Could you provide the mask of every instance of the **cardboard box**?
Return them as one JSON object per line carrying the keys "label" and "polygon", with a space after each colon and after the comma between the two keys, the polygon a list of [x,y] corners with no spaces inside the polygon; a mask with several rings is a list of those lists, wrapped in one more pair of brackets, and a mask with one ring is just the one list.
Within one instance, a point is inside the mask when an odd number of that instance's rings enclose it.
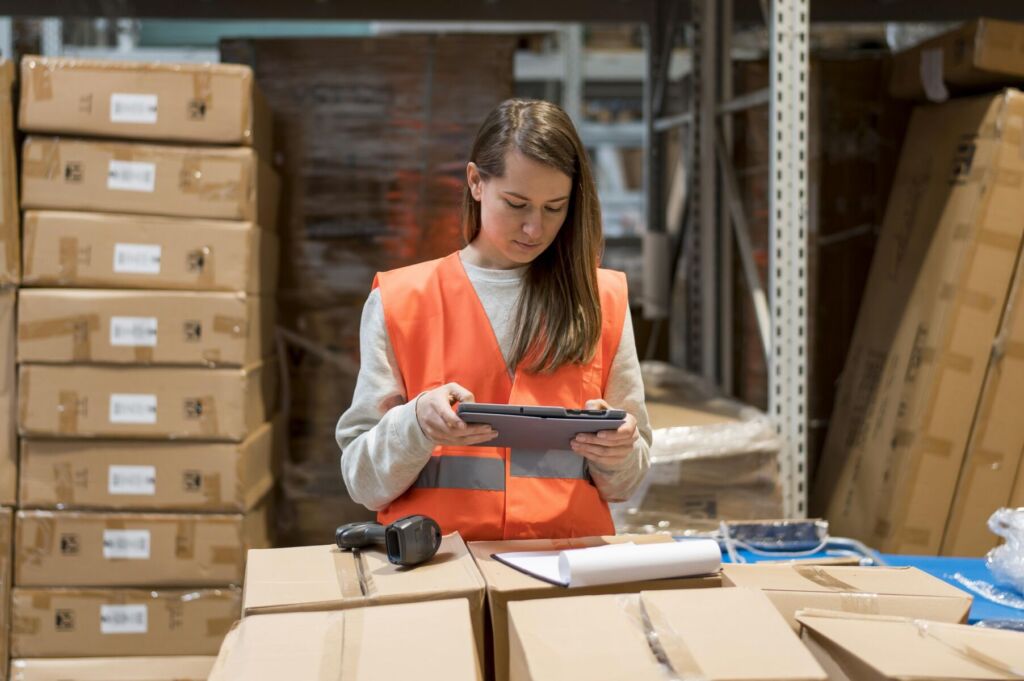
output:
{"label": "cardboard box", "polygon": [[799,614],[803,640],[832,678],[847,681],[875,681],[911,679],[929,679],[937,681],[1002,679],[1019,678],[1024,665],[1024,649],[1019,632],[901,618],[811,610]]}
{"label": "cardboard box", "polygon": [[168,587],[241,585],[244,575],[245,558],[249,549],[269,546],[266,507],[260,507],[246,514],[156,514],[113,512],[19,511],[16,518],[14,564],[14,581],[20,587],[107,587],[152,586]]}
{"label": "cardboard box", "polygon": [[916,568],[900,567],[858,567],[797,564],[767,565],[723,565],[722,575],[724,586],[762,589],[791,625],[798,629],[795,613],[803,608],[817,608],[849,612],[904,616],[955,623],[966,621],[973,600],[970,595]]}
{"label": "cardboard box", "polygon": [[652,653],[651,639],[657,640],[675,677],[725,681],[744,679],[825,681],[825,673],[762,592],[745,589],[709,589],[549,599],[511,603],[509,607],[511,646],[511,681],[562,681],[571,665],[573,678],[618,679],[657,681],[666,678],[665,663]]}
{"label": "cardboard box", "polygon": [[110,441],[43,439],[24,439],[20,446],[19,505],[23,508],[50,508],[91,510],[110,509],[232,513],[250,510],[271,490],[274,480],[274,458],[283,425],[282,418],[261,426],[242,443],[217,443],[158,441]]}
{"label": "cardboard box", "polygon": [[390,564],[382,551],[370,550],[357,553],[342,551],[332,545],[256,550],[249,553],[244,582],[243,616],[272,613],[341,610],[365,606],[465,598],[469,604],[480,660],[484,653],[484,616],[485,584],[468,549],[460,536],[455,533],[444,536],[437,556],[412,571]]}
{"label": "cardboard box", "polygon": [[9,655],[9,640],[11,627],[10,612],[11,592],[13,572],[12,560],[14,511],[9,508],[0,508],[0,678],[6,678]]}
{"label": "cardboard box", "polygon": [[263,228],[275,227],[278,178],[266,163],[258,159],[255,150],[245,147],[191,147],[30,136],[24,142],[22,165],[22,208],[45,208],[255,221]]}
{"label": "cardboard box", "polygon": [[20,280],[20,238],[16,151],[14,131],[12,96],[15,74],[14,63],[8,60],[0,59],[0,285],[17,284]]}
{"label": "cardboard box", "polygon": [[212,656],[165,656],[158,657],[82,658],[58,659],[22,659],[11,661],[10,681],[206,681],[216,657]]}
{"label": "cardboard box", "polygon": [[951,92],[955,94],[1024,83],[1024,24],[980,17],[951,31],[923,42],[894,56],[889,91],[895,97],[943,101]]}
{"label": "cardboard box", "polygon": [[198,655],[207,656],[216,654],[224,637],[238,617],[240,605],[240,591],[233,588],[195,590],[107,589],[32,589],[19,587],[13,591],[11,651],[14,658],[87,657]]}
{"label": "cardboard box", "polygon": [[380,679],[415,679],[425,681],[475,681],[481,679],[466,600],[459,599],[328,612],[287,613],[245,618],[227,635],[210,676],[210,681],[277,681],[281,679],[301,679],[305,681],[376,681]]}
{"label": "cardboard box", "polygon": [[254,223],[105,213],[50,211],[26,211],[24,219],[23,285],[39,286],[235,291],[269,294],[276,289],[278,267],[278,240],[272,231],[257,228]]}
{"label": "cardboard box", "polygon": [[939,550],[995,338],[1014,276],[1024,228],[1019,216],[1024,206],[1024,159],[1020,141],[1024,118],[1024,94],[1009,89],[997,96],[955,100],[939,106],[919,107],[913,115],[849,355],[813,494],[811,512],[828,518],[833,534],[854,537],[883,552],[933,554]]}
{"label": "cardboard box", "polygon": [[19,126],[23,131],[103,137],[254,146],[258,143],[269,149],[269,112],[254,82],[252,70],[244,65],[137,62],[98,60],[30,55],[22,58]]}
{"label": "cardboard box", "polygon": [[552,540],[526,540],[483,542],[470,542],[469,548],[486,583],[493,647],[493,670],[496,681],[507,681],[509,677],[509,633],[508,610],[510,602],[572,596],[636,593],[647,591],[671,589],[712,588],[722,586],[719,575],[711,576],[638,582],[590,587],[559,587],[530,576],[495,560],[492,554],[516,551],[539,551],[583,548],[621,542],[653,542],[672,541],[671,537],[663,535],[618,535],[613,537],[598,537]]}
{"label": "cardboard box", "polygon": [[0,505],[15,505],[17,493],[17,460],[18,456],[17,415],[15,321],[17,294],[15,289],[0,289]]}
{"label": "cardboard box", "polygon": [[1014,483],[1014,475],[1024,455],[1024,421],[1021,417],[1021,406],[1024,402],[1024,257],[1018,261],[1018,269],[989,361],[987,373],[941,548],[942,554],[952,556],[982,556],[999,543],[996,536],[986,530],[988,518],[998,509],[1009,505]]}
{"label": "cardboard box", "polygon": [[1012,508],[1024,507],[1024,453],[1022,453],[1021,461],[1018,465],[1014,486],[1008,506]]}
{"label": "cardboard box", "polygon": [[19,428],[23,436],[156,438],[191,439],[240,442],[268,420],[276,407],[278,379],[276,364],[270,362],[239,369],[209,369],[203,368],[22,365],[19,370]]}
{"label": "cardboard box", "polygon": [[83,289],[28,289],[20,293],[18,315],[18,362],[37,363],[174,364],[210,366],[245,366],[273,354],[276,302],[272,297],[252,296],[243,293],[142,291]]}

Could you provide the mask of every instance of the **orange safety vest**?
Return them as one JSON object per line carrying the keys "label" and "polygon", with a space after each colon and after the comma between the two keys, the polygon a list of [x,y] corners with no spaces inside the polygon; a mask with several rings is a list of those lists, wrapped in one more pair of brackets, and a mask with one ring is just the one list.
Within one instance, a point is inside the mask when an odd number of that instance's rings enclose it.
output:
{"label": "orange safety vest", "polygon": [[[598,277],[602,314],[601,339],[591,363],[565,365],[552,374],[532,374],[518,369],[511,377],[490,322],[457,254],[376,275],[373,286],[380,289],[386,326],[407,396],[411,397],[454,381],[474,393],[477,402],[583,408],[587,400],[602,398],[613,358],[618,347],[628,306],[626,282],[623,273],[598,269]],[[377,515],[380,522],[389,523],[408,514],[425,514],[436,519],[445,533],[458,530],[466,540],[561,538],[615,534],[608,506],[590,478],[585,458],[571,451],[532,451],[482,446],[466,447],[438,446],[412,486]]]}

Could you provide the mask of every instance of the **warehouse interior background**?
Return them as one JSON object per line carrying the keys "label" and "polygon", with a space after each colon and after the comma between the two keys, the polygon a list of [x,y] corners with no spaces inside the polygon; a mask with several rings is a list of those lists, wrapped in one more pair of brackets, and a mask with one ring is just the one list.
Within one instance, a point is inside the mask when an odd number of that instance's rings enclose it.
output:
{"label": "warehouse interior background", "polygon": [[[426,3],[129,1],[17,2],[0,9],[0,82],[8,111],[0,113],[6,268],[0,280],[0,435],[9,454],[0,465],[0,544],[6,548],[1,647],[14,659],[149,655],[214,656],[237,614],[247,549],[331,544],[337,525],[376,516],[350,499],[340,474],[335,425],[352,398],[359,367],[359,318],[375,273],[445,255],[462,246],[459,220],[467,154],[480,122],[495,105],[512,96],[556,101],[571,115],[596,169],[605,239],[603,266],[625,272],[654,436],[651,471],[634,497],[611,508],[618,533],[706,536],[735,521],[817,518],[848,549],[905,566],[901,555],[965,561],[981,571],[985,555],[1015,540],[1024,567],[1024,518],[1014,530],[989,519],[1001,509],[1024,508],[1024,151],[1024,2],[1005,1],[660,0]],[[246,66],[241,98],[195,76],[193,97],[268,118],[258,140],[150,139],[87,125],[93,104],[86,78],[49,60],[161,64]],[[95,594],[62,608],[55,589],[203,590],[203,612],[179,612],[179,629],[214,621],[202,641],[123,651],[95,633],[66,647],[60,635]],[[128,165],[121,192],[77,178],[143,158],[126,145],[166,142],[183,148],[152,162],[186,178],[210,152],[230,153],[261,193],[248,203],[223,193],[224,212],[192,212],[187,178],[142,200]],[[123,332],[137,341],[143,315],[158,316],[160,330],[184,323],[193,336],[154,344],[117,341],[112,319],[134,319]],[[129,400],[119,421],[107,396],[142,391],[185,402],[159,425],[138,414],[158,404]],[[189,265],[147,280],[145,235]],[[139,569],[110,567],[108,553],[125,558],[145,548]],[[162,632],[151,617],[148,631],[174,642],[174,624]],[[991,577],[942,567],[976,584]],[[173,560],[150,560],[164,542]],[[174,487],[155,487],[156,475],[175,479]]]}

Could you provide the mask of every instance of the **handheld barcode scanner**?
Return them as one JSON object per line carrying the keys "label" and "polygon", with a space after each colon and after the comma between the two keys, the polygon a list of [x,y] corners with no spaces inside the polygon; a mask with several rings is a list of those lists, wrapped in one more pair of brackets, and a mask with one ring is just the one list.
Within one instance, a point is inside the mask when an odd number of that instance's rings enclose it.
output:
{"label": "handheld barcode scanner", "polygon": [[430,517],[419,515],[412,515],[400,519],[386,526],[373,522],[357,522],[339,526],[336,531],[336,542],[339,548],[350,550],[374,546],[384,548],[389,561],[394,564],[404,566],[414,566],[430,560],[437,552],[441,543],[441,532],[438,523]]}

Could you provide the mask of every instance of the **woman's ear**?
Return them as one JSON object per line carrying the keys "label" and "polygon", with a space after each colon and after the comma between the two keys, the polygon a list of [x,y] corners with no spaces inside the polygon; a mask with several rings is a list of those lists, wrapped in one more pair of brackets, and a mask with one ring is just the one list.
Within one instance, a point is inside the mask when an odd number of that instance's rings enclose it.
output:
{"label": "woman's ear", "polygon": [[483,182],[479,169],[475,163],[469,162],[467,165],[467,181],[472,196],[477,202],[481,201],[483,188],[482,186]]}

